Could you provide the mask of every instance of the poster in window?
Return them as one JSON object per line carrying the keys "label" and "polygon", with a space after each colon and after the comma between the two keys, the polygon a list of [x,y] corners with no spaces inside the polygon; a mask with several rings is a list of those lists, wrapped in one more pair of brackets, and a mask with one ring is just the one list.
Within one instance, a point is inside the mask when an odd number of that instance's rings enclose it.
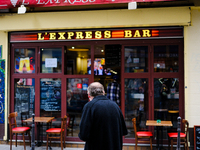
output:
{"label": "poster in window", "polygon": [[4,118],[5,112],[5,60],[0,60],[0,124],[3,124],[4,122],[4,120],[5,116]]}

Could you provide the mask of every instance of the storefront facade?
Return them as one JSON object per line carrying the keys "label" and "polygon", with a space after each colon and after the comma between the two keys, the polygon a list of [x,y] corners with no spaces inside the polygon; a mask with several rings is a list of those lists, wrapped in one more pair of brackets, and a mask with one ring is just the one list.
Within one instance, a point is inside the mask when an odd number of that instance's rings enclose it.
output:
{"label": "storefront facade", "polygon": [[[73,119],[73,134],[67,136],[67,141],[80,141],[77,136],[82,107],[87,101],[87,87],[89,83],[96,81],[101,82],[104,86],[106,91],[107,84],[112,81],[112,76],[118,73],[121,92],[119,105],[125,117],[129,133],[124,139],[124,143],[134,143],[134,136],[131,121],[133,117],[137,118],[139,123],[138,126],[141,130],[146,129],[145,122],[148,119],[156,119],[160,117],[174,121],[174,128],[176,128],[176,119],[167,111],[170,110],[176,110],[181,117],[190,120],[192,116],[187,108],[191,106],[188,100],[190,93],[186,87],[188,82],[186,75],[190,75],[186,68],[189,64],[187,55],[192,44],[190,39],[192,30],[195,26],[191,26],[191,18],[190,13],[193,11],[198,14],[197,10],[190,10],[189,7],[178,7],[174,8],[163,8],[128,10],[115,10],[72,12],[42,13],[26,14],[22,16],[7,16],[2,19],[2,30],[0,34],[1,44],[3,47],[3,58],[6,63],[5,103],[5,117],[6,119],[8,113],[15,111],[21,112],[29,110],[30,115],[33,111],[38,116],[54,116],[58,118],[67,114]],[[4,141],[8,138],[7,134],[7,122],[5,118]],[[158,113],[159,109],[167,110],[165,113]],[[15,25],[7,24],[10,22],[16,22]],[[192,126],[198,123],[194,120]],[[97,74],[96,68],[100,69]],[[55,120],[54,124],[56,127],[57,123]],[[126,18],[123,16],[131,16]]]}

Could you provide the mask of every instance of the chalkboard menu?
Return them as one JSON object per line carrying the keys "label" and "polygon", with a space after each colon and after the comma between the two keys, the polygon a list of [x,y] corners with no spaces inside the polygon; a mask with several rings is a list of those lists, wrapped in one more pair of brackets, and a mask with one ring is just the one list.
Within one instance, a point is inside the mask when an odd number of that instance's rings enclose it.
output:
{"label": "chalkboard menu", "polygon": [[46,111],[61,111],[61,81],[59,80],[51,80],[47,81],[41,81],[41,96],[40,109]]}
{"label": "chalkboard menu", "polygon": [[200,125],[195,125],[194,128],[194,150],[200,150]]}
{"label": "chalkboard menu", "polygon": [[29,115],[33,113],[34,111],[34,105],[35,95],[35,91],[34,86],[30,85],[16,85],[15,88],[15,108],[14,108],[15,110],[18,114],[17,120],[18,118],[19,120],[21,112],[29,112]]}
{"label": "chalkboard menu", "polygon": [[121,66],[121,45],[105,45],[105,62],[107,67],[114,67]]}

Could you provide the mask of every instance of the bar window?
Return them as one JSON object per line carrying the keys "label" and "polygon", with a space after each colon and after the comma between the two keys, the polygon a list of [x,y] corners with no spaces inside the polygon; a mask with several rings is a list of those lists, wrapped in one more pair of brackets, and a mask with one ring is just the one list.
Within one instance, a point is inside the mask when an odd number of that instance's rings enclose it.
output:
{"label": "bar window", "polygon": [[15,94],[14,103],[14,111],[18,113],[17,120],[17,124],[20,124],[20,126],[22,122],[21,121],[21,113],[25,113],[26,112],[28,117],[31,117],[34,112],[35,108],[35,79],[29,78],[19,78],[14,80],[15,84],[15,89],[14,96]]}
{"label": "bar window", "polygon": [[14,64],[15,62],[14,67],[15,65],[14,69],[14,73],[35,73],[35,49],[33,48],[23,48],[19,49],[15,49],[14,52]]}
{"label": "bar window", "polygon": [[40,116],[52,117],[59,118],[61,117],[61,79],[43,78],[44,79],[40,79]]}
{"label": "bar window", "polygon": [[168,45],[166,46],[155,46],[154,49],[154,72],[178,72],[179,70],[179,61],[178,57],[179,57],[178,49],[178,45]]}
{"label": "bar window", "polygon": [[125,46],[124,62],[125,66],[125,73],[135,73],[148,72],[148,46]]}
{"label": "bar window", "polygon": [[128,130],[128,135],[124,136],[127,138],[131,138],[135,137],[134,132],[132,121],[133,118],[136,118],[137,126],[138,130],[143,131],[147,130],[146,123],[147,118],[148,120],[148,79],[142,78],[132,78],[128,79],[125,79],[125,119]]}
{"label": "bar window", "polygon": [[43,73],[61,73],[62,71],[61,72],[62,64],[62,48],[42,48],[40,49],[41,53],[41,57],[40,61],[41,59],[40,72]]}
{"label": "bar window", "polygon": [[65,74],[76,75],[80,75],[91,74],[91,55],[90,46],[88,45],[74,45],[72,46],[67,46],[67,59],[66,63]]}
{"label": "bar window", "polygon": [[87,88],[89,83],[89,79],[87,78],[70,78],[72,79],[67,79],[67,115],[70,119],[69,127],[67,130],[67,136],[71,136],[78,137],[79,129],[79,125],[82,113],[82,110],[84,106],[88,101]]}

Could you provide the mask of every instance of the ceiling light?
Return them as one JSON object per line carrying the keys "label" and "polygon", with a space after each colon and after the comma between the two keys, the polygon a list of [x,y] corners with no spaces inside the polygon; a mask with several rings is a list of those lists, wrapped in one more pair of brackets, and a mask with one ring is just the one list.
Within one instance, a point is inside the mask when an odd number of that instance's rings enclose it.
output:
{"label": "ceiling light", "polygon": [[89,49],[67,49],[70,51],[89,51]]}
{"label": "ceiling light", "polygon": [[72,47],[73,50],[75,47]]}
{"label": "ceiling light", "polygon": [[101,52],[103,53],[104,51],[102,48]]}

